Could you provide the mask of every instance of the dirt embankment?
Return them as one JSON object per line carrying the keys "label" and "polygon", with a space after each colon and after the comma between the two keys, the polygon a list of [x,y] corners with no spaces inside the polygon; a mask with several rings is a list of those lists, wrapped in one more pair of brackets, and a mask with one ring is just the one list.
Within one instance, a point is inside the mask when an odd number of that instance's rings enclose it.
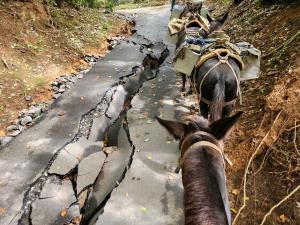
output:
{"label": "dirt embankment", "polygon": [[[300,184],[300,105],[300,22],[299,18],[300,10],[299,2],[271,5],[260,5],[258,1],[244,0],[240,5],[231,7],[230,15],[226,23],[225,29],[231,37],[232,42],[247,41],[262,51],[261,72],[259,79],[242,83],[242,90],[243,104],[236,109],[245,112],[238,127],[226,143],[226,148],[234,165],[227,168],[229,190],[231,194],[232,211],[234,218],[242,206],[245,197],[245,206],[235,223],[241,225],[260,224],[267,212]],[[291,224],[295,225],[300,223],[300,195],[299,191],[272,212],[264,224]],[[245,169],[249,163],[246,185],[244,186]],[[224,12],[226,8],[223,4],[219,4],[217,8]],[[248,160],[255,154],[251,164]],[[245,196],[243,190],[245,186],[246,192]]]}
{"label": "dirt embankment", "polygon": [[[48,84],[60,75],[74,73],[87,67],[88,65],[83,59],[85,55],[103,56],[107,51],[108,42],[106,38],[114,36],[118,34],[126,35],[130,33],[131,27],[127,22],[111,14],[106,14],[100,9],[91,9],[83,8],[78,10],[66,7],[60,8],[49,5],[42,4],[37,1],[5,1],[0,6],[0,106],[0,135],[4,135],[4,128],[12,121],[17,118],[19,111],[37,102],[51,99],[51,92]],[[32,96],[32,101],[26,101],[24,96]]]}

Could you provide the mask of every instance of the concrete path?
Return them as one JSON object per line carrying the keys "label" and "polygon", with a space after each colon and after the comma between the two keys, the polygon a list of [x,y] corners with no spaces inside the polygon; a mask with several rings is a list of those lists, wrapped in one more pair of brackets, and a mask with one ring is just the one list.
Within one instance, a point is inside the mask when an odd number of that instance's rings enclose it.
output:
{"label": "concrete path", "polygon": [[[180,85],[172,69],[171,61],[174,54],[174,46],[166,46],[165,37],[169,15],[169,8],[157,7],[130,11],[129,13],[136,13],[136,34],[128,40],[122,42],[103,59],[97,62],[85,76],[60,97],[40,122],[13,140],[0,154],[0,224],[50,225],[57,224],[76,224],[121,225],[138,224],[142,225],[183,224],[182,193],[181,176],[174,173],[178,157],[177,143],[173,141],[163,128],[154,120],[154,116],[160,115],[166,118],[177,118],[189,111],[186,106],[189,101],[180,97]],[[166,60],[169,50],[171,54]],[[139,65],[145,66],[144,71]]]}
{"label": "concrete path", "polygon": [[[172,68],[171,62],[174,55],[174,46],[169,45],[170,55],[161,67],[157,78],[145,84],[139,94],[136,95],[132,101],[132,108],[127,112],[129,130],[131,138],[136,149],[133,158],[132,164],[121,184],[114,190],[108,202],[104,208],[104,213],[100,215],[98,220],[97,225],[131,225],[135,224],[148,225],[166,225],[183,224],[183,210],[182,203],[183,199],[182,192],[181,175],[175,174],[174,171],[178,161],[178,145],[155,120],[154,116],[160,116],[171,119],[178,118],[183,113],[188,111],[177,102],[181,100],[180,93],[180,87]],[[142,35],[151,40],[162,41],[166,44],[165,37],[169,15],[169,8],[157,8],[151,9],[134,10],[137,14],[136,22],[137,32]]]}

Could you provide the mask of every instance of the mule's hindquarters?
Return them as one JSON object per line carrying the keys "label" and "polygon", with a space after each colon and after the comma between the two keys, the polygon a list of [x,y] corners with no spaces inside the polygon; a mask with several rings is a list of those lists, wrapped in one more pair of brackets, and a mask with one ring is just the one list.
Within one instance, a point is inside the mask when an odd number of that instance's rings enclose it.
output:
{"label": "mule's hindquarters", "polygon": [[204,62],[200,67],[195,70],[192,81],[196,88],[199,99],[200,113],[206,118],[210,117],[210,119],[212,122],[224,117],[229,116],[234,109],[235,101],[239,94],[239,87],[240,69],[237,63],[232,59],[228,59],[229,65],[225,63],[220,63],[219,58],[211,58]]}

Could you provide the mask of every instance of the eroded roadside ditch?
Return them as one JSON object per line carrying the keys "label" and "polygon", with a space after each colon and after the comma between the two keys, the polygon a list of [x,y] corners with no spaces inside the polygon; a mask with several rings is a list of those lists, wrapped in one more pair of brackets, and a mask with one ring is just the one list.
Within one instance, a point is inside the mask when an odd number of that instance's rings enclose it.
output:
{"label": "eroded roadside ditch", "polygon": [[106,203],[109,199],[111,193],[122,181],[128,168],[130,167],[135,149],[130,137],[130,133],[127,122],[126,114],[130,107],[131,100],[143,85],[146,82],[156,78],[160,66],[168,55],[168,48],[162,43],[154,43],[140,35],[136,34],[127,43],[138,46],[140,52],[144,53],[145,57],[141,61],[141,65],[136,65],[132,67],[131,72],[120,77],[106,92],[99,103],[87,113],[81,117],[80,123],[77,134],[68,142],[58,150],[52,158],[40,177],[38,177],[25,194],[21,212],[22,216],[18,223],[28,225],[45,224],[93,224],[104,209]]}

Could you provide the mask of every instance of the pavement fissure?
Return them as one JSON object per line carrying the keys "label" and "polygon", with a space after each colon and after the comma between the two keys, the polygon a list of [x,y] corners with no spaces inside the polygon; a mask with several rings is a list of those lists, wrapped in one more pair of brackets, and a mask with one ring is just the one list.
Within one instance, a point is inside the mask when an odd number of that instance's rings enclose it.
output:
{"label": "pavement fissure", "polygon": [[[135,147],[132,144],[129,129],[127,124],[126,113],[130,106],[131,99],[135,96],[146,81],[153,79],[156,77],[159,67],[168,54],[168,50],[165,45],[158,59],[153,52],[151,55],[151,48],[156,45],[148,40],[143,41],[149,44],[143,43],[139,44],[142,52],[144,48],[150,53],[145,56],[142,65],[145,69],[145,71],[139,70],[139,66],[132,67],[132,71],[130,74],[120,77],[118,82],[114,84],[107,90],[99,103],[85,114],[81,116],[78,131],[73,138],[60,148],[56,152],[42,173],[28,189],[24,196],[23,205],[20,212],[22,215],[18,223],[21,224],[26,221],[30,224],[35,224],[31,216],[33,210],[32,205],[37,201],[41,201],[40,195],[45,185],[49,183],[53,176],[63,181],[67,176],[72,182],[72,186],[75,196],[78,198],[84,191],[89,190],[87,196],[91,192],[89,189],[94,186],[95,181],[80,189],[80,193],[77,193],[76,187],[78,183],[74,177],[78,171],[79,162],[73,169],[64,175],[60,174],[60,176],[49,174],[49,170],[53,163],[65,148],[69,145],[78,141],[82,137],[89,138],[91,134],[94,119],[97,118],[105,117],[109,120],[109,124],[106,124],[105,134],[107,130],[114,125],[115,121],[123,114],[125,114],[123,119],[122,126],[126,133],[129,142],[132,147],[132,151],[124,171],[116,182],[118,186],[124,178],[126,173],[132,162]],[[94,211],[93,215],[104,208],[106,203],[109,199],[112,190],[108,193],[106,193],[106,198]],[[118,89],[121,85],[124,89],[126,95],[123,102],[118,102]],[[100,170],[101,172],[109,155],[105,153],[105,158]],[[117,110],[110,110],[114,105]],[[131,42],[137,46],[139,42]],[[77,202],[73,202],[68,208],[75,204]],[[84,205],[87,201],[87,197],[84,201]],[[99,174],[95,180],[97,180],[100,174]],[[139,36],[140,42],[142,38]]]}

